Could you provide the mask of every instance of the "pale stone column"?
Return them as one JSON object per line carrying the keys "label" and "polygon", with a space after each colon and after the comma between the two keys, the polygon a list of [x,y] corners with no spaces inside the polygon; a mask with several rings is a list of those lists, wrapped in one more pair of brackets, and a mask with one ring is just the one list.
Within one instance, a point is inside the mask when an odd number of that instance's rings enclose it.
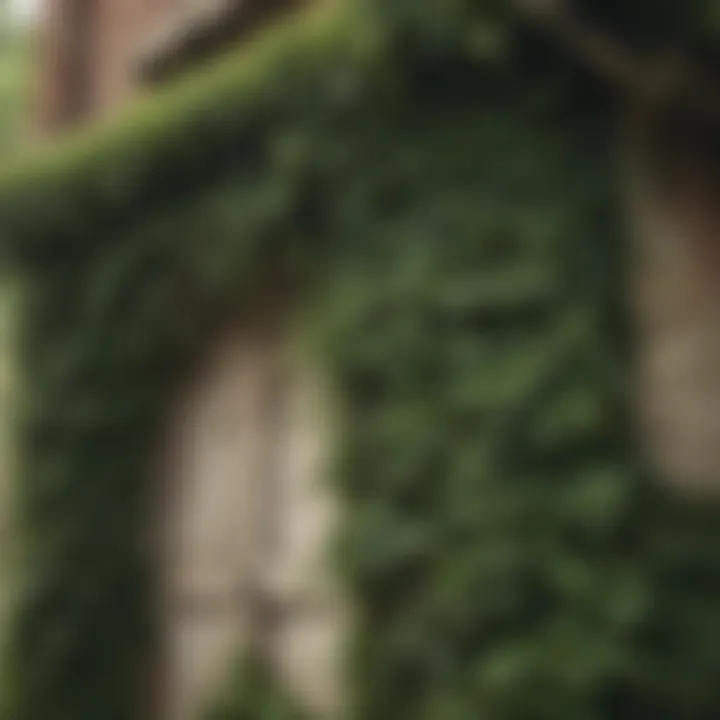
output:
{"label": "pale stone column", "polygon": [[697,148],[673,145],[669,141],[645,148],[648,152],[634,167],[632,215],[636,254],[632,279],[636,313],[639,417],[647,454],[663,480],[686,493],[720,496],[720,185]]}
{"label": "pale stone column", "polygon": [[310,359],[291,355],[287,408],[287,428],[281,455],[286,492],[284,510],[284,541],[273,569],[277,593],[286,607],[275,651],[277,672],[288,690],[315,718],[343,718],[346,690],[345,643],[352,620],[351,605],[329,563],[329,551],[341,520],[342,509],[332,484],[333,451],[340,436],[341,416],[324,377]]}
{"label": "pale stone column", "polygon": [[252,483],[257,473],[260,427],[257,421],[261,411],[263,376],[266,350],[243,327],[235,336],[222,345],[177,419],[179,431],[171,465],[174,476],[167,484],[168,540],[165,622],[167,644],[168,720],[196,720],[245,642],[249,618],[241,597],[242,584],[252,560],[249,533]]}

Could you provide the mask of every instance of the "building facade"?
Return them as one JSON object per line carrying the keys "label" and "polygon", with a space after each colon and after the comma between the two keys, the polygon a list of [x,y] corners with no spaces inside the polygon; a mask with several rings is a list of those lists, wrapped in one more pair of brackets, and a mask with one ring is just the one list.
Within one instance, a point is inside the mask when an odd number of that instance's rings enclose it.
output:
{"label": "building facade", "polygon": [[236,43],[279,13],[298,4],[298,0],[272,0],[268,2],[248,2],[243,0],[55,0],[44,4],[41,14],[41,32],[37,108],[37,121],[42,133],[51,133],[112,114],[138,92],[220,52],[229,45]]}
{"label": "building facade", "polygon": [[[292,338],[298,300],[274,293],[250,305],[263,311],[233,319],[205,354],[167,419],[167,442],[158,454],[158,517],[151,533],[158,560],[158,615],[163,632],[159,673],[154,675],[158,718],[196,720],[240,646],[259,646],[303,704],[329,717],[338,714],[337,650],[346,620],[344,606],[325,579],[306,584],[334,521],[332,499],[317,489],[328,447],[327,410],[319,409],[322,393],[313,370],[295,361]],[[660,189],[655,170],[641,177],[639,202],[630,215],[638,222],[638,345],[640,402],[651,453],[665,474],[702,484],[715,473],[720,439],[717,312],[718,294],[714,286],[715,186],[694,161],[685,180],[677,164],[666,172],[676,182]],[[165,2],[64,0],[49,7],[45,23],[38,117],[41,127],[50,134],[113,115],[127,100],[218,52],[266,19],[269,5],[221,4]]]}

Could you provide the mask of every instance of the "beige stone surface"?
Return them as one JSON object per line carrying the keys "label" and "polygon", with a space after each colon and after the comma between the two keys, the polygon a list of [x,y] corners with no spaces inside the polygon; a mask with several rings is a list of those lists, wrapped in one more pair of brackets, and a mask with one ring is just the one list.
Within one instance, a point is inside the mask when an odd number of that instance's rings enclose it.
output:
{"label": "beige stone surface", "polygon": [[636,177],[634,210],[636,246],[635,266],[632,281],[635,292],[637,329],[636,345],[638,365],[637,387],[641,430],[647,453],[665,481],[686,492],[720,495],[720,187],[705,170],[701,157],[680,154],[665,168],[665,174],[647,174]]}
{"label": "beige stone surface", "polygon": [[[300,702],[321,717],[337,717],[342,696],[342,642],[348,618],[347,608],[328,570],[325,553],[339,512],[326,481],[333,416],[316,370],[293,351],[292,332],[282,317],[265,316],[238,323],[229,335],[220,341],[173,419],[172,436],[165,465],[162,549],[164,573],[162,607],[166,664],[166,720],[196,720],[248,642],[261,643],[281,679]],[[262,637],[248,590],[259,592],[278,609],[279,618],[271,636]]]}
{"label": "beige stone surface", "polygon": [[338,414],[314,369],[300,366],[290,384],[288,430],[282,476],[287,478],[285,509],[285,540],[276,565],[281,581],[281,591],[290,604],[290,612],[281,629],[277,662],[280,675],[303,704],[321,718],[341,716],[343,707],[344,641],[350,620],[349,605],[327,564],[328,541],[335,536],[336,525],[340,519],[340,508],[328,485],[331,442],[338,430],[334,427]]}

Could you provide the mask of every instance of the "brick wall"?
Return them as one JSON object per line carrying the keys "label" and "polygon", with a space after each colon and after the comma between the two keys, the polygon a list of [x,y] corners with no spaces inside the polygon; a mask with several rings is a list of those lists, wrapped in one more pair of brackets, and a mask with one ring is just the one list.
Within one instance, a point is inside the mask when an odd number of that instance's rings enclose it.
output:
{"label": "brick wall", "polygon": [[46,0],[41,17],[42,26],[38,94],[37,123],[41,134],[50,134],[110,114],[149,83],[164,82],[188,66],[200,62],[265,25],[274,17],[301,4],[301,0]]}
{"label": "brick wall", "polygon": [[70,126],[96,118],[114,110],[138,90],[139,82],[136,64],[138,51],[145,36],[179,10],[188,0],[45,0],[41,13],[41,30],[37,106],[37,124],[41,133],[54,133]]}

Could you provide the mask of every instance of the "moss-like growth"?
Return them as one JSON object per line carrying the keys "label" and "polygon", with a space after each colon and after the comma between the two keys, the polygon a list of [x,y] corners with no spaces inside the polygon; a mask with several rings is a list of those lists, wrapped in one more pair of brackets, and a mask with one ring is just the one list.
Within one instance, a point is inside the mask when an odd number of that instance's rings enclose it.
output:
{"label": "moss-like growth", "polygon": [[335,482],[347,510],[339,551],[345,580],[361,615],[353,645],[354,712],[363,720],[639,720],[712,719],[720,715],[720,566],[718,512],[668,499],[641,472],[629,422],[622,247],[613,157],[612,107],[598,88],[552,48],[515,30],[501,2],[415,3],[349,2],[291,22],[215,71],[153,101],[126,122],[12,173],[0,185],[0,235],[5,254],[23,274],[21,464],[16,480],[27,576],[14,632],[11,720],[135,720],[154,638],[148,562],[139,539],[150,518],[153,455],[175,381],[230,308],[252,301],[255,281],[278,268],[301,288],[321,351],[348,413]]}
{"label": "moss-like growth", "polygon": [[305,714],[300,710],[296,701],[290,697],[267,664],[255,656],[240,663],[233,674],[228,685],[222,690],[217,700],[206,715],[204,720],[308,720]]}

